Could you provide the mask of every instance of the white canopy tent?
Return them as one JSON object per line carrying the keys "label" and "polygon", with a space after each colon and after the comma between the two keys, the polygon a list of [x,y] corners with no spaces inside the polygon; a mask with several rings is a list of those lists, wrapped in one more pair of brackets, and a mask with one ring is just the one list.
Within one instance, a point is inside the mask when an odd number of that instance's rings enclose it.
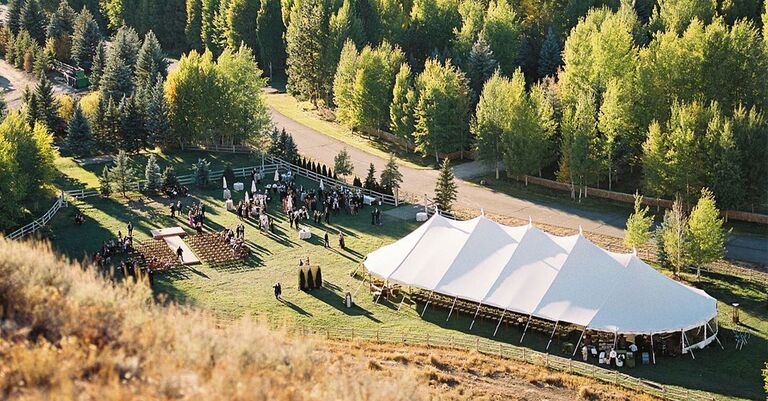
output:
{"label": "white canopy tent", "polygon": [[[378,249],[367,256],[363,264],[371,274],[389,281],[542,319],[581,326],[585,329],[621,334],[642,334],[669,333],[704,327],[717,315],[716,300],[704,292],[677,282],[656,271],[633,254],[620,254],[606,251],[588,240],[581,234],[565,237],[548,234],[530,224],[518,227],[503,226],[482,216],[466,221],[451,220],[436,214],[413,232],[396,242]],[[687,349],[704,346],[715,338],[716,332],[710,328],[710,336],[696,344],[689,344]]]}

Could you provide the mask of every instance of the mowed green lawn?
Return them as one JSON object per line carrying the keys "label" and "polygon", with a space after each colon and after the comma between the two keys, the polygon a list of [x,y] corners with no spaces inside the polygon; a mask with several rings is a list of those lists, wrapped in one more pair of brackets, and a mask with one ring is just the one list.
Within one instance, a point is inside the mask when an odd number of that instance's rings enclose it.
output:
{"label": "mowed green lawn", "polygon": [[[157,294],[167,294],[174,300],[207,309],[226,320],[246,316],[281,324],[390,329],[398,331],[439,335],[478,336],[518,344],[521,334],[520,328],[503,326],[495,338],[492,334],[497,322],[479,320],[470,332],[471,316],[453,316],[446,322],[448,310],[430,306],[421,318],[423,304],[418,307],[406,300],[398,312],[398,304],[385,301],[375,305],[366,285],[349,274],[359,267],[366,254],[405,235],[416,227],[416,223],[385,215],[383,227],[370,225],[370,207],[356,216],[332,216],[330,226],[309,224],[314,235],[311,241],[301,241],[273,200],[271,213],[277,222],[278,236],[263,236],[252,224],[246,223],[246,238],[255,255],[250,260],[223,266],[203,265],[162,274],[156,278],[154,289]],[[740,329],[752,331],[752,338],[742,351],[734,350],[733,334],[727,329],[721,334],[726,350],[716,345],[695,353],[696,358],[659,358],[657,365],[622,370],[627,373],[671,385],[708,391],[738,399],[764,399],[759,371],[768,354],[768,316],[764,288],[726,276],[708,276],[696,284],[720,300],[720,321],[722,326],[730,326],[731,302],[741,302],[742,320],[747,326]],[[73,205],[89,216],[86,224],[77,228],[72,223],[75,207],[63,209],[48,229],[55,249],[76,259],[96,251],[104,240],[113,236],[130,221],[135,225],[134,236],[145,240],[152,228],[186,224],[169,216],[166,199],[139,200],[139,194],[131,194],[129,201],[117,195],[110,199],[88,198]],[[207,230],[219,230],[240,223],[236,215],[224,209],[220,189],[193,190],[193,196],[184,200],[185,204],[203,201],[207,207]],[[297,290],[297,267],[299,258],[307,259],[323,268],[324,288],[307,293]],[[523,345],[543,351],[549,334],[529,332]],[[274,300],[272,284],[282,282],[284,303]],[[345,292],[353,292],[356,307],[349,309],[342,306]],[[321,245],[322,232],[330,232],[333,249],[326,249]],[[338,231],[345,232],[348,250],[338,250]],[[87,173],[74,168],[67,173],[76,177]],[[559,353],[560,345],[555,342],[549,352]],[[190,154],[180,166],[198,157]],[[243,193],[235,193],[235,200],[242,199]],[[686,305],[669,305],[670,308],[684,308]],[[100,166],[92,166],[89,170],[98,171]],[[307,181],[300,181],[305,185],[313,185]]]}

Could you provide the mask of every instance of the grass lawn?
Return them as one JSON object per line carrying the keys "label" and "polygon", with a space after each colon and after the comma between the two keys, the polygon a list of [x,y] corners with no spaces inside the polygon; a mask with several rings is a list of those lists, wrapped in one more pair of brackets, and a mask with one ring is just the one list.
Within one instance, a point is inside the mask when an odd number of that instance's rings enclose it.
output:
{"label": "grass lawn", "polygon": [[[382,302],[374,304],[366,286],[349,275],[368,253],[403,236],[416,227],[415,223],[384,215],[384,226],[371,226],[369,208],[354,216],[341,215],[332,217],[330,226],[312,226],[313,240],[299,241],[282,213],[277,213],[274,200],[271,210],[280,234],[277,239],[260,234],[250,223],[246,225],[246,237],[255,254],[250,260],[235,264],[214,266],[205,265],[171,271],[155,278],[154,292],[167,294],[174,300],[207,309],[224,319],[248,316],[276,323],[317,325],[330,325],[338,327],[385,328],[401,331],[461,336],[479,336],[491,338],[496,322],[480,321],[469,331],[471,317],[455,315],[446,323],[447,310],[430,306],[423,317],[418,316],[423,309],[406,301],[399,312],[396,303]],[[730,325],[731,302],[741,302],[743,330],[751,330],[752,338],[742,351],[734,351],[733,333],[724,328],[720,337],[727,349],[722,350],[716,345],[695,352],[696,358],[659,358],[657,365],[623,370],[627,373],[667,384],[717,393],[736,399],[759,399],[764,397],[760,373],[768,347],[768,312],[766,308],[765,289],[731,277],[711,275],[696,284],[720,300],[720,321],[722,326]],[[93,253],[105,239],[112,237],[130,221],[134,223],[134,235],[140,239],[147,238],[152,228],[185,224],[169,217],[165,199],[139,201],[136,193],[131,200],[88,198],[73,204],[88,216],[86,224],[79,227],[72,225],[75,207],[63,209],[46,231],[55,249],[74,258]],[[219,188],[195,192],[185,203],[204,201],[208,207],[208,230],[234,227],[239,222],[235,214],[225,211]],[[308,258],[323,269],[324,288],[307,293],[298,290],[296,268],[299,258]],[[518,344],[521,333],[520,328],[503,326],[495,340]],[[549,335],[529,332],[524,345],[543,351]],[[271,285],[278,281],[283,284],[285,303],[275,301]],[[323,230],[331,232],[333,249],[325,249],[320,242]],[[342,305],[345,292],[353,292],[356,306],[349,310]],[[348,250],[339,251],[337,235],[342,230],[347,237]],[[180,165],[190,164],[197,154],[170,158]],[[72,166],[65,175],[73,177],[86,177],[88,173]],[[558,352],[560,344],[553,344],[549,351]],[[236,201],[244,195],[236,192]],[[685,305],[669,305],[673,309]]]}
{"label": "grass lawn", "polygon": [[268,105],[272,107],[281,114],[297,122],[313,129],[325,135],[345,143],[350,146],[386,160],[393,153],[399,163],[415,169],[430,169],[435,168],[433,158],[423,158],[417,154],[405,151],[398,147],[374,137],[369,137],[361,133],[353,131],[336,123],[324,120],[312,113],[304,110],[303,104],[290,95],[282,93],[269,93],[264,96]]}

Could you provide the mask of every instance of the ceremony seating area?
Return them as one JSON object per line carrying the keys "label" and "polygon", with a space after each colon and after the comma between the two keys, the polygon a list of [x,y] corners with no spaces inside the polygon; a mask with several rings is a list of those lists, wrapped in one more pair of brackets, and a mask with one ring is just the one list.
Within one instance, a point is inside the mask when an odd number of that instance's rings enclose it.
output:
{"label": "ceremony seating area", "polygon": [[163,239],[149,239],[144,241],[136,241],[136,253],[139,254],[142,260],[140,265],[144,265],[151,271],[156,271],[167,270],[181,265],[179,262],[178,258],[171,250]]}
{"label": "ceremony seating area", "polygon": [[186,240],[189,245],[200,258],[202,260],[208,263],[220,263],[243,259],[250,255],[250,250],[244,245],[234,250],[222,240],[219,233],[214,232],[206,233],[188,236]]}

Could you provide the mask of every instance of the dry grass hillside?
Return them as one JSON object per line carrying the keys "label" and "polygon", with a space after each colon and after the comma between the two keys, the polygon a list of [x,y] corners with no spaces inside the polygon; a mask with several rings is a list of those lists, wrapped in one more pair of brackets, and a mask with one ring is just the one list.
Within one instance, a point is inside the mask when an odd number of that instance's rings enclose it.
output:
{"label": "dry grass hillside", "polygon": [[581,378],[548,372],[544,369],[466,352],[357,343],[328,343],[318,339],[301,338],[268,329],[262,324],[244,320],[220,327],[206,312],[173,305],[161,306],[153,302],[149,289],[141,284],[113,284],[104,280],[94,271],[57,258],[46,245],[11,243],[0,238],[0,400],[141,400],[164,399],[213,400],[411,400],[444,399],[564,400],[581,398],[591,400],[636,400],[645,398]]}

